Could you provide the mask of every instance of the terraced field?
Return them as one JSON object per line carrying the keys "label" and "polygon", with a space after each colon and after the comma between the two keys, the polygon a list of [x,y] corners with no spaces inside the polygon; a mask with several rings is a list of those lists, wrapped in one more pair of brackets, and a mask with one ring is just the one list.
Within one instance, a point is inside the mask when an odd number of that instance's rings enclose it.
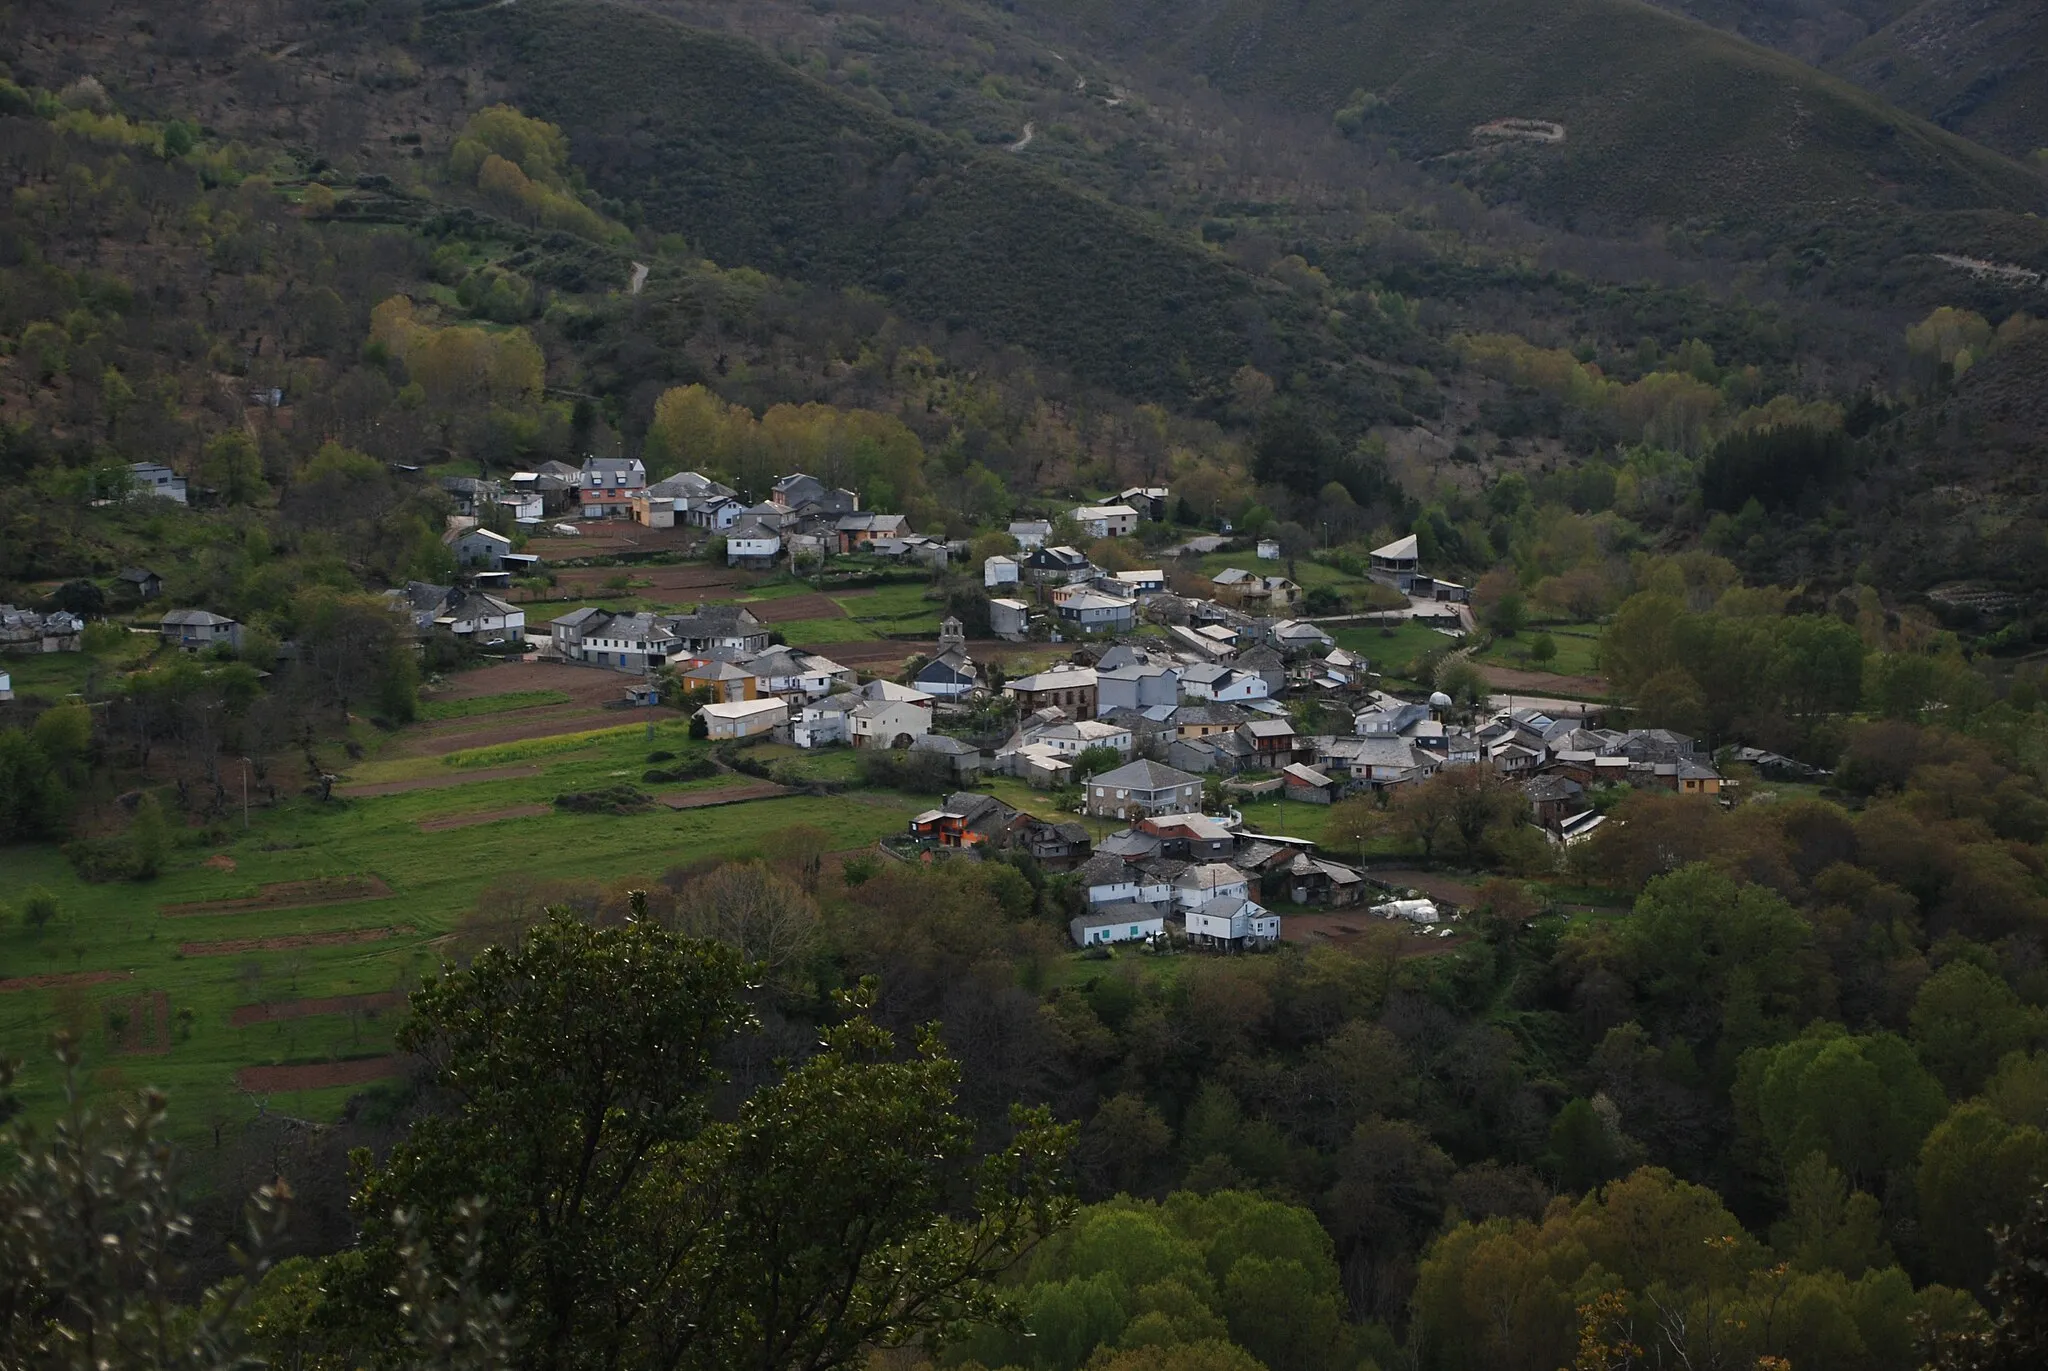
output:
{"label": "terraced field", "polygon": [[[307,1118],[331,1117],[349,1097],[408,1069],[390,1053],[399,997],[455,953],[463,924],[485,906],[567,879],[605,883],[645,879],[706,857],[775,852],[792,826],[824,831],[835,850],[859,849],[902,826],[921,805],[917,797],[873,794],[823,799],[728,775],[654,788],[664,803],[632,816],[571,814],[552,803],[557,794],[640,780],[652,747],[689,759],[702,753],[679,713],[658,711],[653,745],[644,718],[592,710],[582,699],[619,690],[620,677],[580,668],[511,664],[460,676],[437,698],[482,700],[523,691],[556,690],[568,701],[409,727],[344,772],[333,803],[295,796],[255,812],[250,829],[207,844],[195,830],[158,879],[146,884],[86,884],[51,847],[0,849],[0,904],[40,887],[58,898],[59,917],[39,933],[10,918],[0,925],[0,1052],[40,1064],[49,1032],[65,1026],[82,1040],[94,1089],[163,1085],[179,1103],[174,1127],[192,1134],[266,1110]],[[51,1072],[35,1069],[17,1093],[30,1112],[45,1113],[58,1101]]]}

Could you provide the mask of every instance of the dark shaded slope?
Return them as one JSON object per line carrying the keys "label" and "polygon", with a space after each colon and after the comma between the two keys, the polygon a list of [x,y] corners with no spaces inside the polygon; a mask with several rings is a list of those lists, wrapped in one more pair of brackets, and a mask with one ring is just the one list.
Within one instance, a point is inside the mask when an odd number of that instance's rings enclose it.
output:
{"label": "dark shaded slope", "polygon": [[1847,78],[1900,107],[1981,144],[2022,160],[2048,145],[2048,7],[2039,0],[1809,0],[1793,5],[1781,0],[1651,0],[1659,6],[1776,49]]}
{"label": "dark shaded slope", "polygon": [[1979,580],[2028,597],[2037,608],[2048,604],[2048,386],[2048,329],[2038,329],[2003,346],[1965,373],[1944,403],[1903,419],[1881,440],[1889,458],[1878,466],[1859,498],[1873,506],[1859,522],[1869,556],[1887,584],[1916,589],[1959,580]]}
{"label": "dark shaded slope", "polygon": [[[1480,178],[1561,216],[1617,221],[1802,222],[1895,203],[1926,209],[1992,208],[2023,212],[2044,202],[2042,183],[2016,164],[1892,108],[1862,90],[1774,53],[1632,0],[1563,0],[1535,8],[1519,0],[1117,0],[1019,0],[1020,10],[1078,26],[1124,48],[1200,71],[1226,87],[1333,114],[1359,89],[1383,101],[1366,120],[1417,155],[1470,157],[1487,162]],[[1511,117],[1557,121],[1568,131],[1562,144],[1490,143],[1473,138],[1476,126]]]}
{"label": "dark shaded slope", "polygon": [[900,309],[1058,360],[1081,376],[1131,395],[1200,403],[1221,394],[1229,374],[1250,360],[1284,375],[1307,367],[1337,408],[1362,421],[1388,412],[1387,382],[1362,372],[1351,382],[1338,344],[1298,298],[1249,276],[1190,241],[1175,239],[1142,217],[1039,174],[1000,154],[982,154],[838,95],[747,43],[618,5],[584,0],[523,0],[516,6],[434,21],[429,35],[442,49],[472,47],[490,54],[521,107],[564,126],[578,161],[604,193],[639,203],[654,227],[680,233],[720,263],[755,265],[796,279],[879,290]]}
{"label": "dark shaded slope", "polygon": [[1774,0],[1650,0],[1658,7],[1787,53],[1813,65],[1822,67],[1913,7],[1917,0]]}
{"label": "dark shaded slope", "polygon": [[1830,65],[1836,71],[1943,126],[2015,157],[2026,157],[2048,146],[2048,4],[2038,0],[1926,0]]}

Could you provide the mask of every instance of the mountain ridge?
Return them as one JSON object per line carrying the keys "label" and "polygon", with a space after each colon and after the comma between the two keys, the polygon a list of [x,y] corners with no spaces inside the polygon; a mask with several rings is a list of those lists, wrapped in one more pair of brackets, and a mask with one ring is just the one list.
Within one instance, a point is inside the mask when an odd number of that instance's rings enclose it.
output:
{"label": "mountain ridge", "polygon": [[2048,146],[2048,8],[2022,0],[1831,0],[1789,8],[1769,0],[1652,0],[1661,7],[1784,52],[1847,79],[1947,129],[2014,157],[2027,158]]}
{"label": "mountain ridge", "polygon": [[[2019,164],[1885,104],[1876,96],[1788,57],[1633,0],[1568,0],[1535,18],[1507,0],[1469,0],[1448,6],[1415,0],[1309,0],[1283,6],[1272,0],[1138,0],[1110,12],[1094,0],[1020,0],[1019,11],[1071,26],[1128,51],[1193,67],[1220,84],[1304,109],[1358,108],[1365,128],[1382,130],[1412,156],[1471,158],[1477,185],[1524,198],[1566,221],[1588,217],[1616,222],[1812,218],[1901,205],[1924,209],[1993,208],[2018,214],[2048,203],[2043,183]],[[1561,142],[1479,152],[1471,132],[1492,120],[1549,119],[1566,127]]]}

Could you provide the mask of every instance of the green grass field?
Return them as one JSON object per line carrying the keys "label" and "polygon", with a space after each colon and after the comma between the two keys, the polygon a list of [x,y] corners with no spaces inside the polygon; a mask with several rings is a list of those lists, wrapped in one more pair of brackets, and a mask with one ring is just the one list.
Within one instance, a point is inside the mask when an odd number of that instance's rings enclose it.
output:
{"label": "green grass field", "polygon": [[942,613],[941,603],[926,598],[927,584],[919,582],[891,585],[833,595],[834,600],[856,621],[873,625],[883,634],[922,631],[936,632]]}
{"label": "green grass field", "polygon": [[[1266,561],[1259,559],[1251,551],[1211,553],[1203,557],[1199,564],[1204,575],[1212,576],[1228,568],[1240,568],[1264,576],[1289,576],[1286,560]],[[1312,560],[1305,556],[1296,560],[1292,579],[1306,590],[1327,587],[1341,591],[1362,586],[1365,582],[1338,569]]]}
{"label": "green grass field", "polygon": [[[826,798],[793,796],[720,807],[614,816],[546,812],[499,817],[504,811],[550,804],[557,793],[640,780],[650,745],[639,726],[476,750],[466,757],[371,760],[352,767],[345,780],[455,779],[485,763],[525,762],[534,773],[328,804],[293,798],[220,846],[181,846],[164,875],[146,884],[86,884],[52,846],[0,850],[0,906],[17,907],[28,890],[44,889],[59,901],[56,921],[36,933],[12,916],[0,922],[0,978],[108,971],[128,977],[89,985],[0,991],[0,1050],[32,1066],[17,1093],[32,1115],[48,1116],[59,1084],[42,1065],[49,1032],[66,1025],[82,1038],[91,1083],[102,1090],[153,1084],[171,1091],[175,1130],[190,1134],[253,1113],[259,1098],[237,1086],[236,1071],[252,1065],[326,1062],[388,1053],[394,1012],[329,1013],[243,1027],[229,1021],[240,1005],[407,990],[450,955],[449,936],[488,888],[522,891],[555,879],[611,884],[710,857],[774,853],[780,832],[798,824],[825,831],[835,849],[862,847],[901,827],[920,805],[915,797],[867,793]],[[325,906],[170,916],[158,912],[166,904],[254,897],[268,883],[374,876],[391,895]],[[167,995],[172,1027],[167,1051],[124,1051],[110,1030],[110,1014],[143,1005],[159,990]],[[180,944],[388,930],[389,936],[342,945],[280,947],[206,956],[180,950]],[[330,1117],[360,1085],[269,1094],[267,1108],[299,1117]],[[657,729],[657,746],[685,757],[701,751],[679,717]],[[647,785],[655,792],[715,790],[749,778],[721,776],[680,785]],[[811,759],[822,777],[854,766],[850,752]],[[420,825],[453,816],[486,820],[432,831]]]}
{"label": "green grass field", "polygon": [[775,630],[781,633],[787,642],[808,647],[825,646],[835,643],[873,641],[880,637],[870,626],[848,618],[820,618],[789,621],[774,625]]}
{"label": "green grass field", "polygon": [[[1510,638],[1495,638],[1484,650],[1474,654],[1474,660],[1499,666],[1552,672],[1559,675],[1586,676],[1598,674],[1599,668],[1598,654],[1600,626],[1595,623],[1550,626],[1533,626]],[[1558,651],[1548,663],[1537,663],[1530,655],[1534,639],[1548,634]]]}
{"label": "green grass field", "polygon": [[99,655],[80,652],[9,654],[0,657],[0,671],[9,674],[17,697],[34,695],[52,699],[82,691],[93,672],[103,681],[122,671],[132,669],[159,647],[160,639],[154,634],[134,634],[117,650]]}
{"label": "green grass field", "polygon": [[1437,630],[1410,622],[1404,622],[1391,630],[1358,623],[1321,625],[1343,648],[1367,656],[1373,670],[1389,677],[1401,678],[1415,658],[1429,651],[1455,647],[1460,640]]}

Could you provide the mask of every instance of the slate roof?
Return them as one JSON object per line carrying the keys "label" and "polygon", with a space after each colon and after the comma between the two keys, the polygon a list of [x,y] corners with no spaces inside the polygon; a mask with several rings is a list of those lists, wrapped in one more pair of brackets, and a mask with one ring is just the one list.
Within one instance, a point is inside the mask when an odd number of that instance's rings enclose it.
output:
{"label": "slate roof", "polygon": [[1199,783],[1199,778],[1186,772],[1145,759],[1139,759],[1093,778],[1092,784],[1111,788],[1153,791]]}
{"label": "slate roof", "polygon": [[1099,851],[1079,868],[1077,873],[1084,886],[1094,886],[1134,882],[1134,874],[1123,858],[1106,851]]}
{"label": "slate roof", "polygon": [[1178,727],[1215,726],[1236,727],[1249,721],[1251,716],[1241,708],[1229,702],[1185,703],[1174,708],[1170,721]]}
{"label": "slate roof", "polygon": [[1097,853],[1111,855],[1126,860],[1137,860],[1158,854],[1162,841],[1156,836],[1129,828],[1110,835],[1096,845]]}

